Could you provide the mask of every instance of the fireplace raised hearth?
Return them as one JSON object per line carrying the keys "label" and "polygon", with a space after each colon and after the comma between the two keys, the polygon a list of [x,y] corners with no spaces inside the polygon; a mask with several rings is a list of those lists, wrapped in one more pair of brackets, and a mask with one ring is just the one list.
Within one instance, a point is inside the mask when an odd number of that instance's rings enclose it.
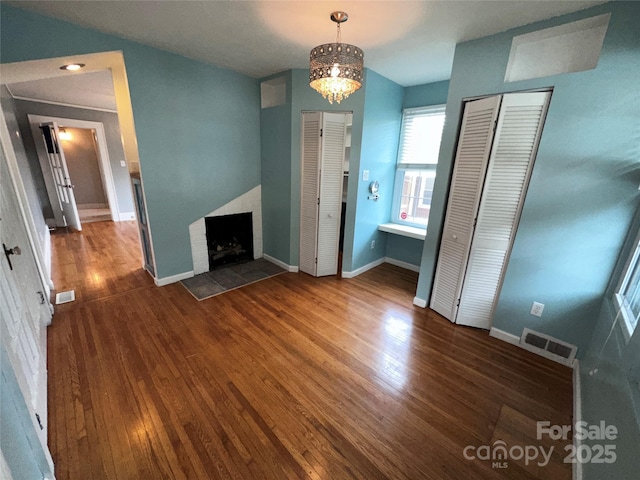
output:
{"label": "fireplace raised hearth", "polygon": [[253,226],[252,213],[242,213],[237,214],[209,217],[205,217],[206,237],[209,262],[209,269],[213,270],[225,265],[243,262],[253,260],[254,256],[253,247]]}

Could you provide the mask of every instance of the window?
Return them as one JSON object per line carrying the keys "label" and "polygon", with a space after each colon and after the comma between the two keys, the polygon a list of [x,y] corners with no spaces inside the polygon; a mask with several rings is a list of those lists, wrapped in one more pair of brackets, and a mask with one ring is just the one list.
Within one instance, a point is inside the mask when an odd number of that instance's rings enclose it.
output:
{"label": "window", "polygon": [[392,218],[392,222],[410,225],[423,228],[427,226],[435,178],[441,139],[445,118],[445,105],[405,109],[403,113],[402,124],[398,154]]}
{"label": "window", "polygon": [[621,281],[614,295],[619,314],[622,320],[623,328],[627,341],[631,337],[638,323],[640,315],[640,235],[636,241],[634,250],[624,270]]}

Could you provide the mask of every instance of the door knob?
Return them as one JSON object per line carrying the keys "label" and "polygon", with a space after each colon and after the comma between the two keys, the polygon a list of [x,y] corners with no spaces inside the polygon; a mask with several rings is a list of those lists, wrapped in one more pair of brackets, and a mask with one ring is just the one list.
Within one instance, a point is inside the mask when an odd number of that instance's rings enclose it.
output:
{"label": "door knob", "polygon": [[7,248],[5,244],[3,242],[3,245],[4,253],[7,259],[10,269],[13,270],[12,264],[11,262],[10,255],[19,255],[21,254],[21,250],[19,246],[16,246],[12,248]]}

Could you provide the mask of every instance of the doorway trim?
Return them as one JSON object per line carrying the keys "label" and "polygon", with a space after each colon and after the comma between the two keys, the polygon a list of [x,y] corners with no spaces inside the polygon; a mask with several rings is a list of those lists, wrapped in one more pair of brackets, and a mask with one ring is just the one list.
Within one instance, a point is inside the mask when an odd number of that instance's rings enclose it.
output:
{"label": "doorway trim", "polygon": [[[118,115],[118,121],[120,129],[126,162],[130,176],[135,175],[140,178],[142,189],[144,193],[144,180],[140,170],[140,162],[130,94],[124,59],[123,51],[111,51],[107,52],[63,56],[1,64],[2,72],[1,85],[23,82],[68,75],[58,68],[61,64],[76,63],[83,63],[87,65],[85,69],[86,73],[95,71],[106,70],[111,70]],[[149,240],[149,248],[153,254],[154,248],[152,227],[146,218]],[[140,250],[141,266],[146,270],[142,244],[140,241]],[[157,271],[155,255],[152,255],[154,271]],[[138,216],[138,210],[135,208],[137,222],[140,226],[141,220]],[[43,256],[42,251],[43,247],[38,244],[39,255]],[[9,145],[4,148],[13,150],[13,146]],[[26,195],[21,187],[20,195]],[[3,147],[6,141],[2,138]],[[146,206],[146,195],[143,200]]]}
{"label": "doorway trim", "polygon": [[[49,176],[49,171],[44,165],[48,165],[43,144],[38,141],[40,134],[39,128],[40,124],[48,122],[55,122],[61,126],[73,128],[90,129],[96,131],[98,160],[101,176],[102,183],[104,187],[111,214],[111,217],[114,222],[118,222],[122,220],[119,208],[117,195],[107,148],[107,143],[104,126],[101,122],[90,121],[67,118],[53,117],[29,114],[28,118],[43,172],[48,172],[44,175]],[[48,191],[50,187],[49,182],[45,182]],[[52,208],[55,215],[56,206],[52,204]],[[56,192],[49,192],[50,199]]]}

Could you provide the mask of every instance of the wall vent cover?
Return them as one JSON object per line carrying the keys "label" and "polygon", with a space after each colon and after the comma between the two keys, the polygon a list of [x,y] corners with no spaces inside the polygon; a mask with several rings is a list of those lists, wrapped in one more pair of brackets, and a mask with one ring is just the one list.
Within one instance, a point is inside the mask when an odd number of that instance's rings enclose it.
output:
{"label": "wall vent cover", "polygon": [[525,328],[520,339],[520,345],[524,348],[532,352],[568,366],[572,366],[574,360],[577,352],[577,346],[572,345],[545,334],[541,333]]}

